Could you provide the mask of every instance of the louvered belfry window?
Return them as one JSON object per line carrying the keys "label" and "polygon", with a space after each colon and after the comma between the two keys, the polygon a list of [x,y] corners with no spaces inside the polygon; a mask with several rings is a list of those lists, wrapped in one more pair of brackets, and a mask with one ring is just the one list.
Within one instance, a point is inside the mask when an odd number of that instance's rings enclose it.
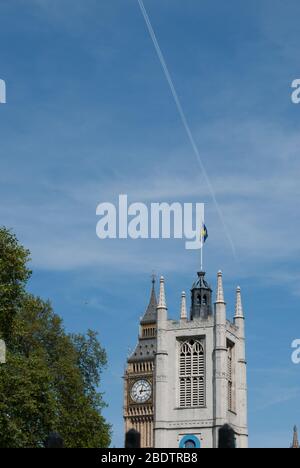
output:
{"label": "louvered belfry window", "polygon": [[205,370],[204,349],[202,343],[196,340],[188,340],[190,341],[185,341],[180,344],[180,360],[179,364],[180,392],[180,407],[205,407]]}

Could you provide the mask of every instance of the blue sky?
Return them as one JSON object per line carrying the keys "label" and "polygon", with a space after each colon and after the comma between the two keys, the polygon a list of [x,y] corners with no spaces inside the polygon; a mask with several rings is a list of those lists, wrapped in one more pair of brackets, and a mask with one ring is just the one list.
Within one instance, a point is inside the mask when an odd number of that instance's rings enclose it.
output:
{"label": "blue sky", "polygon": [[170,317],[178,317],[181,290],[189,290],[199,265],[199,253],[184,250],[184,241],[149,240],[145,241],[100,241],[96,236],[96,207],[100,202],[115,201],[120,193],[127,193],[131,202],[173,201],[206,202],[206,220],[210,235],[204,252],[207,276],[214,287],[217,269],[223,269],[229,315],[233,314],[235,286],[241,284],[247,321],[247,350],[249,369],[249,425],[251,446],[289,447],[293,424],[300,424],[300,366],[291,364],[291,342],[300,336],[300,259],[299,237],[300,107],[291,103],[291,82],[299,76],[299,23],[300,5],[297,0],[254,0],[250,2],[211,0],[144,0],[232,237],[237,253],[234,257],[183,128],[148,34],[136,0],[0,0],[0,76],[7,84],[7,105],[0,105],[1,168],[0,173],[0,224],[13,228],[20,240],[31,250],[33,274],[29,290],[52,301],[56,312],[63,316],[68,331],[98,330],[109,357],[109,366],[103,377],[103,386],[109,406],[105,414],[114,427],[114,445],[121,446],[123,441],[122,404],[122,375],[128,351],[136,342],[139,318],[147,305],[152,270],[165,276]]}

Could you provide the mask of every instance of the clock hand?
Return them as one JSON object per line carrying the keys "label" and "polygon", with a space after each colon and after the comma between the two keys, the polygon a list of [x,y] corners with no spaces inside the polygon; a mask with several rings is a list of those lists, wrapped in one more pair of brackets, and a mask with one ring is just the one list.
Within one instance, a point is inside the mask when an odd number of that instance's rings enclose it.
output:
{"label": "clock hand", "polygon": [[147,392],[147,388],[145,387],[141,389],[140,392],[141,393]]}

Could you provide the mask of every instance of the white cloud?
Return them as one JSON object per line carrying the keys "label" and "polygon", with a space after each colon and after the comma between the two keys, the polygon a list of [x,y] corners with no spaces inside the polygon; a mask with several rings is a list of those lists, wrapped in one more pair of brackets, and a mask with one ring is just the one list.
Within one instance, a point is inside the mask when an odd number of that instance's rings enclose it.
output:
{"label": "white cloud", "polygon": [[[212,265],[232,263],[232,258],[217,216],[213,209],[199,170],[191,163],[192,155],[179,148],[175,154],[165,156],[160,165],[143,171],[138,164],[133,172],[123,167],[108,176],[98,178],[99,170],[92,173],[81,182],[79,173],[71,183],[62,179],[56,182],[45,175],[36,187],[40,192],[28,203],[20,204],[18,198],[13,196],[0,209],[1,219],[21,233],[22,239],[32,251],[34,266],[39,268],[60,269],[86,268],[100,266],[115,268],[118,263],[136,271],[149,271],[149,264],[171,270],[177,268],[179,255],[183,263],[182,268],[189,268],[192,260],[191,256],[185,253],[183,243],[118,241],[106,242],[98,240],[95,233],[97,219],[95,213],[97,204],[104,201],[116,201],[119,193],[128,193],[131,202],[138,201],[146,202],[166,200],[207,202],[207,219],[209,231],[209,239],[207,247]],[[228,226],[233,237],[241,264],[247,264],[247,270],[241,275],[263,274],[267,281],[279,281],[274,274],[274,263],[292,260],[299,257],[298,231],[300,227],[297,213],[300,188],[298,177],[300,166],[298,154],[300,139],[298,132],[288,129],[284,131],[274,124],[268,124],[265,128],[260,121],[216,123],[203,129],[198,136],[203,141],[208,169]],[[238,159],[233,158],[232,153],[240,155]],[[16,175],[19,184],[20,176]],[[284,276],[281,270],[281,281]],[[143,155],[143,147],[139,154]]]}

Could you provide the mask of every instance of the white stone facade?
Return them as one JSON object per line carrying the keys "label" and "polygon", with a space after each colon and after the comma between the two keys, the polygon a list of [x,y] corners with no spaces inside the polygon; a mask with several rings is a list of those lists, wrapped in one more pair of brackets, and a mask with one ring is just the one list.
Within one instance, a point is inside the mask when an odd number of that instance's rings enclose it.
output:
{"label": "white stone facade", "polygon": [[[226,305],[224,299],[221,273],[218,273],[218,283],[217,300],[213,314],[206,318],[197,318],[190,321],[183,319],[177,322],[167,319],[166,298],[160,299],[157,311],[157,350],[154,381],[155,389],[155,396],[154,447],[159,448],[177,448],[192,435],[191,441],[197,444],[197,439],[202,448],[217,448],[219,427],[229,423],[236,433],[236,447],[241,448],[247,448],[248,444],[247,413],[247,392],[245,350],[244,321],[240,296],[240,289],[237,290],[237,299],[236,316],[233,323],[226,320]],[[201,407],[180,407],[180,401],[179,394],[180,390],[179,375],[180,344],[190,339],[199,340],[204,344],[205,378],[205,404]],[[233,349],[230,382],[228,372],[228,348]],[[162,292],[163,279],[161,279],[161,296],[164,295],[164,286]]]}

